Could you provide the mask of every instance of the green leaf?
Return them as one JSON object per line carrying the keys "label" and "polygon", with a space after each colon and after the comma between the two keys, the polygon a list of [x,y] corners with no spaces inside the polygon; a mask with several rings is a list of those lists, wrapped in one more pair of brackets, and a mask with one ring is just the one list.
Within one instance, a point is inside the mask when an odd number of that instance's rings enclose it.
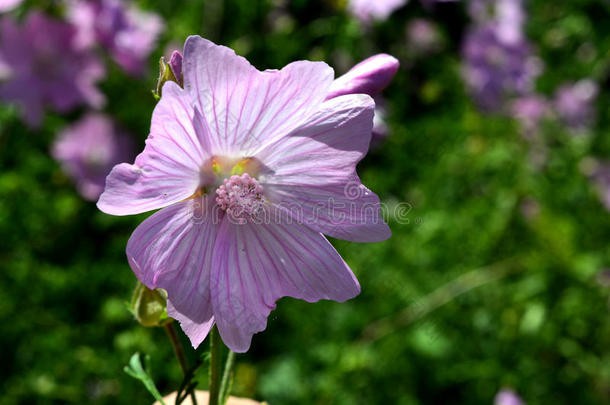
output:
{"label": "green leaf", "polygon": [[136,352],[131,357],[128,365],[124,367],[124,372],[134,378],[140,380],[153,397],[163,405],[166,405],[161,395],[155,385],[150,375],[150,371],[147,365],[150,363],[150,356],[145,354],[144,361],[144,366],[143,366],[140,353]]}

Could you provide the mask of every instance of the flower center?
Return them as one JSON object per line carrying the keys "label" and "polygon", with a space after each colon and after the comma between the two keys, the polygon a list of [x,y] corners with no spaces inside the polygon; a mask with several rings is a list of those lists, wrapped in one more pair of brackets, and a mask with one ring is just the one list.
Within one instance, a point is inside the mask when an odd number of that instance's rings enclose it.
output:
{"label": "flower center", "polygon": [[229,178],[224,179],[223,183],[216,189],[216,204],[224,211],[233,218],[246,219],[255,217],[262,211],[265,200],[263,194],[263,189],[256,179],[251,177],[247,172],[240,175],[233,175]]}

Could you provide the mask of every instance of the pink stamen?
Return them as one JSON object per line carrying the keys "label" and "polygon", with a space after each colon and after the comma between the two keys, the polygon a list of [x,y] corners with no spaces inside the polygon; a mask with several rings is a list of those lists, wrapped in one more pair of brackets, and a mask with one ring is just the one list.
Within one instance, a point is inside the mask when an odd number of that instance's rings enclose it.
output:
{"label": "pink stamen", "polygon": [[241,218],[245,219],[255,217],[262,210],[264,202],[263,189],[256,179],[251,177],[247,172],[241,175],[234,175],[227,179],[220,185],[216,191],[216,202],[219,207],[234,218]]}

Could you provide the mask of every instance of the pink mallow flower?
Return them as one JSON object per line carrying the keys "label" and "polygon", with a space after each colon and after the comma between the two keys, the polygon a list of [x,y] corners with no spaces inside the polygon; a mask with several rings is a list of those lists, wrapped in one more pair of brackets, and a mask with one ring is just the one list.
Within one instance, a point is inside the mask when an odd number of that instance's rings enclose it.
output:
{"label": "pink mallow flower", "polygon": [[24,0],[0,0],[0,13],[7,12],[12,10],[18,7],[23,1]]}
{"label": "pink mallow flower", "polygon": [[363,242],[382,241],[391,235],[381,216],[378,197],[362,185],[356,173],[356,164],[366,154],[371,136],[374,102],[368,95],[354,94],[326,100],[333,78],[333,70],[322,62],[298,61],[278,70],[259,71],[232,50],[193,35],[185,43],[183,63],[184,90],[172,80],[165,83],[160,100],[153,113],[150,134],[144,150],[132,164],[118,164],[107,177],[105,190],[98,202],[98,207],[108,214],[127,215],[160,209],[135,230],[127,244],[128,261],[138,279],[150,289],[164,288],[168,295],[168,314],[178,320],[195,348],[203,341],[213,324],[217,325],[223,341],[235,352],[247,352],[253,334],[265,330],[268,316],[280,297],[289,296],[313,302],[324,298],[342,302],[359,294],[360,286],[350,269],[322,233],[341,239]]}
{"label": "pink mallow flower", "polygon": [[94,201],[98,199],[104,189],[105,179],[113,167],[119,163],[134,158],[134,144],[128,135],[123,131],[107,116],[97,113],[90,113],[77,122],[63,130],[53,144],[52,151],[53,157],[60,162],[65,173],[73,179],[79,192],[85,199]]}
{"label": "pink mallow flower", "polygon": [[78,28],[79,34],[78,40],[81,46],[89,47],[98,43],[107,50],[115,61],[127,72],[134,75],[142,74],[146,66],[147,59],[156,46],[157,40],[164,28],[163,20],[155,13],[140,10],[133,6],[129,6],[122,0],[74,0],[69,3],[69,19]]}
{"label": "pink mallow flower", "polygon": [[75,30],[71,25],[48,17],[38,12],[31,12],[20,27],[12,19],[6,18],[0,21],[0,100],[17,103],[28,124],[35,127],[41,124],[44,108],[47,104],[57,112],[66,112],[80,104],[87,103],[94,107],[100,107],[105,100],[94,84],[105,75],[104,66],[93,54],[74,48]]}
{"label": "pink mallow flower", "polygon": [[563,123],[569,127],[575,129],[587,129],[596,119],[595,100],[599,91],[598,85],[592,79],[584,79],[574,83],[567,83],[559,86],[555,93],[554,104],[558,116]]}

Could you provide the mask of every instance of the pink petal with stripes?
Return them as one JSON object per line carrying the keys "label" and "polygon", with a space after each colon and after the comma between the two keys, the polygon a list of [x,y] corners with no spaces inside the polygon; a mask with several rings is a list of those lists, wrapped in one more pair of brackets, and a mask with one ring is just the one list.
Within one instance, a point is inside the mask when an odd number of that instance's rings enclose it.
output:
{"label": "pink petal with stripes", "polygon": [[322,103],[333,80],[334,72],[328,65],[322,62],[299,61],[289,64],[280,71],[274,70],[258,71],[245,58],[238,56],[229,48],[217,45],[198,36],[191,36],[186,41],[184,50],[183,69],[184,88],[189,92],[202,115],[206,118],[213,133],[211,141],[214,154],[246,156],[251,155],[262,146],[278,139],[303,123]]}
{"label": "pink petal with stripes", "polygon": [[335,238],[357,242],[378,242],[388,239],[391,235],[391,231],[381,215],[381,209],[379,197],[363,185],[355,173],[345,185],[337,184],[316,186],[310,185],[280,185],[274,186],[275,196],[281,198],[281,202],[274,204],[276,209],[283,212],[283,218],[291,218],[293,222],[307,226],[314,230]]}
{"label": "pink petal with stripes", "polygon": [[163,86],[163,96],[153,112],[151,130],[144,151],[136,157],[134,165],[125,163],[115,166],[106,179],[106,187],[97,204],[98,208],[104,212],[115,215],[126,215],[144,212],[164,207],[182,200],[194,194],[200,183],[200,169],[209,157],[208,134],[205,122],[191,104],[188,94],[172,81]]}
{"label": "pink petal with stripes", "polygon": [[371,134],[374,103],[368,95],[350,95],[335,98],[324,103],[318,111],[305,124],[277,142],[260,152],[257,156],[272,172],[263,183],[277,208],[286,212],[298,223],[305,224],[315,230],[337,238],[362,242],[370,242],[384,240],[390,237],[391,233],[381,216],[379,200],[375,194],[363,186],[355,173],[356,165],[368,150]]}
{"label": "pink petal with stripes", "polygon": [[265,183],[272,184],[313,185],[343,184],[354,172],[357,164],[368,151],[371,136],[373,113],[375,104],[371,96],[360,94],[337,97],[325,102],[308,120],[285,137],[261,150],[256,157],[274,173],[266,177]]}
{"label": "pink petal with stripes", "polygon": [[195,347],[203,341],[214,321],[210,296],[210,271],[212,263],[212,254],[218,231],[219,223],[211,213],[211,206],[205,198],[194,198],[162,209],[141,223],[129,239],[126,250],[129,263],[139,280],[149,288],[164,288],[168,294],[168,315],[179,320],[183,329]]}
{"label": "pink petal with stripes", "polygon": [[214,251],[211,278],[211,292],[215,318],[223,341],[235,352],[244,352],[248,350],[253,334],[265,330],[268,315],[275,307],[275,303],[280,297],[288,296],[313,302],[324,298],[342,302],[359,294],[360,288],[357,280],[345,262],[323,235],[299,224],[234,224],[225,219],[220,228]]}

